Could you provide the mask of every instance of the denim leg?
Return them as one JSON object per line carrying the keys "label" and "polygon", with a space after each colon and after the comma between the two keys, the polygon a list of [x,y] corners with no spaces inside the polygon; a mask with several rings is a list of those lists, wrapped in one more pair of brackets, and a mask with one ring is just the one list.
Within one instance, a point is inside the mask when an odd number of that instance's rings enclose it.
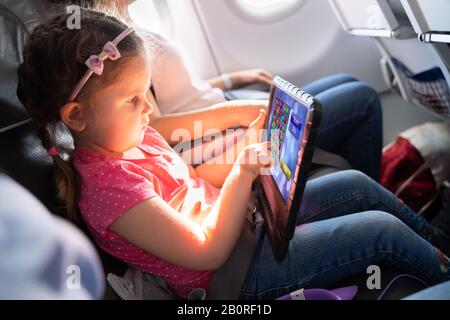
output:
{"label": "denim leg", "polygon": [[370,87],[366,84],[358,81],[354,81],[341,84],[319,93],[316,96],[322,105],[322,117],[315,144],[318,147],[330,152],[336,153],[346,158],[353,168],[361,171],[378,181],[380,167],[382,144],[382,113],[381,104],[377,93]]}
{"label": "denim leg", "polygon": [[346,170],[327,175],[308,181],[305,188],[298,216],[297,224],[306,222],[310,222],[327,219],[359,212],[373,210],[378,210],[386,212],[396,217],[412,229],[420,236],[448,254],[448,249],[449,239],[437,228],[411,209],[392,193],[361,172],[354,170]]}
{"label": "denim leg", "polygon": [[406,272],[422,278],[430,284],[442,282],[450,279],[450,266],[449,259],[443,255],[428,242],[423,239],[398,219],[391,215],[380,211],[369,211],[301,225],[296,228],[294,236],[290,242],[288,254],[283,262],[277,263],[273,256],[270,244],[264,232],[262,232],[241,293],[241,299],[273,299],[301,288],[326,288],[337,282],[354,275],[365,272],[368,265],[392,265]]}
{"label": "denim leg", "polygon": [[334,87],[345,83],[358,81],[356,78],[348,74],[338,74],[319,79],[304,86],[302,89],[303,90],[314,96],[318,95],[320,93],[330,89]]}

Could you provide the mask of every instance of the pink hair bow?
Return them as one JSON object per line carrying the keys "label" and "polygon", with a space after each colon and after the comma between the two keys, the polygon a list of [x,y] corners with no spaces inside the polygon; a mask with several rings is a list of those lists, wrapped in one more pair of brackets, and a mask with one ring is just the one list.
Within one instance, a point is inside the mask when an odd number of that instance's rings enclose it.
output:
{"label": "pink hair bow", "polygon": [[129,27],[121,32],[113,41],[108,41],[103,47],[102,52],[98,55],[92,55],[85,61],[85,65],[89,68],[84,75],[79,81],[74,88],[69,98],[69,101],[73,101],[77,96],[90,77],[94,73],[100,76],[103,72],[104,64],[105,59],[116,60],[122,56],[116,46],[126,37],[133,32],[135,32],[133,28]]}
{"label": "pink hair bow", "polygon": [[121,55],[116,46],[109,40],[103,47],[102,52],[98,55],[92,55],[87,59],[85,63],[87,67],[95,73],[95,74],[100,75],[103,73],[104,63],[105,59],[115,60],[120,59]]}

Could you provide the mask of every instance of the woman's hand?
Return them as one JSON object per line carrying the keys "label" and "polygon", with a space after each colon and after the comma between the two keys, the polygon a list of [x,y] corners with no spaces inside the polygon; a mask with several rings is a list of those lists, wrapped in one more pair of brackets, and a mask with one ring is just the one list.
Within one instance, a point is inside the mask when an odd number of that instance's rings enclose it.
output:
{"label": "woman's hand", "polygon": [[247,85],[258,83],[269,85],[273,84],[272,83],[273,75],[267,71],[263,69],[253,69],[249,70],[245,70],[233,72],[228,74],[233,84],[233,88],[238,88]]}

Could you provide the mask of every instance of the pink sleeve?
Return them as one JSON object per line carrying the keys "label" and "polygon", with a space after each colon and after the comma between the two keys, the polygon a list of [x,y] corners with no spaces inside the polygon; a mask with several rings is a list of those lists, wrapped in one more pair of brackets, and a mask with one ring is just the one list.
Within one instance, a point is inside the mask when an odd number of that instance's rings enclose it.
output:
{"label": "pink sleeve", "polygon": [[96,168],[92,168],[91,172],[85,173],[84,182],[80,203],[80,208],[89,225],[94,228],[99,232],[103,234],[107,232],[110,225],[127,211],[143,201],[158,195],[155,189],[155,183],[158,188],[158,182],[152,174],[133,164],[122,162],[107,164]]}

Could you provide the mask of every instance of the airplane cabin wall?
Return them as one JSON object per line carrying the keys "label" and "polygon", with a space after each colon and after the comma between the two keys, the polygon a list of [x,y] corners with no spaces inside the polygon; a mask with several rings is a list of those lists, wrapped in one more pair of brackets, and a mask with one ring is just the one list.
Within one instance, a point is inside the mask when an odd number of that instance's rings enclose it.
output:
{"label": "airplane cabin wall", "polygon": [[167,0],[172,22],[172,33],[170,37],[185,47],[195,69],[199,71],[201,77],[208,78],[222,73],[241,69],[262,67],[287,79],[300,86],[324,76],[342,72],[349,73],[368,83],[381,92],[387,89],[382,77],[379,61],[380,55],[372,39],[364,37],[350,37],[341,28],[327,0],[304,0],[304,4],[296,9],[293,13],[281,20],[264,23],[256,23],[242,18],[228,2],[234,0],[191,0],[187,1]]}
{"label": "airplane cabin wall", "polygon": [[216,66],[206,38],[192,2],[189,0],[165,0],[170,13],[171,25],[171,32],[166,35],[182,47],[182,51],[187,57],[187,61],[191,61],[193,70],[196,70],[201,77],[206,79],[216,76],[219,72]]}

